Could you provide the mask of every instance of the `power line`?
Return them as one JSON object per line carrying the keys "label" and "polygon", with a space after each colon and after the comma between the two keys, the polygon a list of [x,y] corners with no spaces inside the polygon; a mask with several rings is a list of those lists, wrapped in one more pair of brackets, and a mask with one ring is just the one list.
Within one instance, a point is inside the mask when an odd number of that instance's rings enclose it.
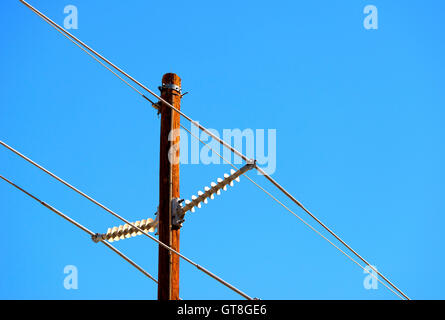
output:
{"label": "power line", "polygon": [[56,29],[57,31],[64,36],[74,44],[82,50],[97,62],[100,64],[126,84],[128,86],[138,93],[140,95],[150,102],[154,107],[155,103],[148,98],[139,90],[134,86],[132,85],[122,77],[116,72],[114,71],[104,63],[75,41],[62,31],[57,28]]}
{"label": "power line", "polygon": [[[105,62],[117,71],[124,75],[129,79],[142,88],[158,99],[170,108],[179,114],[192,123],[200,129],[216,140],[221,144],[246,161],[251,160],[243,154],[224,141],[220,139],[209,131],[203,126],[199,124],[199,122],[195,121],[164,99],[162,98],[147,87],[141,83],[117,66],[89,46],[73,35],[65,30],[45,15],[29,4],[23,0],[19,0],[27,7],[53,27],[67,36],[93,54],[100,59]],[[121,80],[123,79],[119,77]],[[106,69],[110,70],[109,68]]]}
{"label": "power line", "polygon": [[[80,40],[62,28],[46,16],[23,0],[20,0],[22,3],[55,28],[77,43],[122,74],[139,86],[151,94],[173,110],[178,113],[198,128],[220,143],[222,145],[247,162],[252,161],[250,159],[223,140],[222,140],[207,129],[176,108],[171,104],[165,100],[131,76],[104,57]],[[409,300],[409,297],[405,294],[382,274],[371,266],[368,262],[351,247],[306,208],[282,186],[274,179],[263,170],[256,165],[256,169],[268,180],[292,201],[296,204],[314,219],[319,224],[347,248],[351,252],[380,276],[396,290],[407,299]],[[143,95],[142,96],[150,101],[148,98]],[[107,69],[111,71],[108,67]],[[120,77],[121,80],[124,80]]]}
{"label": "power line", "polygon": [[[2,179],[14,187],[33,199],[51,211],[55,213],[67,221],[71,223],[91,236],[95,234],[93,232],[68,216],[28,192],[11,181],[1,175],[0,174],[0,178]],[[157,280],[142,268],[121,252],[116,248],[110,244],[105,241],[100,241],[105,245],[124,259],[146,276],[152,280],[157,284]]]}
{"label": "power line", "polygon": [[260,173],[264,173],[265,178],[269,180],[273,184],[289,198],[308,214],[318,223],[348,249],[357,257],[368,266],[381,277],[396,290],[405,298],[409,301],[411,299],[381,273],[371,265],[360,255],[350,246],[344,241],[335,233],[313,214],[295,198],[279,184],[272,178],[264,172],[261,168],[257,167],[257,169]]}
{"label": "power line", "polygon": [[[243,173],[243,176],[247,178],[251,182],[262,191],[265,193],[280,205],[296,217],[312,230],[333,246],[349,259],[356,264],[365,271],[369,273],[363,266],[336,245],[311,225],[293,211],[288,207],[269,192],[248,176],[247,173]],[[226,159],[212,147],[194,134],[184,126],[181,123],[181,127],[185,130],[192,136],[199,141],[213,152],[218,156],[224,161],[235,169],[238,170],[236,166]],[[375,278],[375,279],[381,283],[388,289],[393,293],[399,297],[399,298],[403,299],[405,298],[391,288],[372,273],[369,274]]]}
{"label": "power line", "polygon": [[182,258],[184,260],[196,267],[198,269],[219,282],[233,291],[237,293],[243,297],[249,300],[254,300],[245,293],[211,272],[175,250],[170,247],[157,239],[138,226],[130,222],[94,199],[78,189],[43,167],[10,146],[0,140],[0,144],[6,148],[30,163],[46,173],[55,179],[87,199],[122,221],[124,222],[148,237],[166,249]]}

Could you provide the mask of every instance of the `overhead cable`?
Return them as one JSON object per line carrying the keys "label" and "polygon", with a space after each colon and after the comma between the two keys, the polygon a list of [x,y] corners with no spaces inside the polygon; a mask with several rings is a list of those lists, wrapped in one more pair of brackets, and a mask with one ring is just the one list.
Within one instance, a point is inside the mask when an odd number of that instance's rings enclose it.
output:
{"label": "overhead cable", "polygon": [[[0,174],[0,178],[8,183],[25,194],[33,199],[51,211],[55,213],[67,221],[71,223],[91,236],[94,236],[94,233],[76,221],[50,205],[36,197],[6,178],[1,175]],[[142,268],[112,245],[107,242],[103,240],[102,243],[110,249],[116,253],[146,276],[152,280],[157,283],[157,280]]]}
{"label": "overhead cable", "polygon": [[[245,177],[257,187],[285,209],[288,211],[301,221],[312,230],[315,232],[349,259],[356,264],[365,271],[367,272],[373,277],[401,299],[406,299],[395,291],[384,282],[379,279],[376,275],[370,272],[353,258],[341,249],[319,231],[298,215],[288,207],[269,192],[248,176],[246,173],[241,174]],[[205,146],[211,150],[225,162],[231,166],[236,170],[239,170],[236,166],[226,159],[218,152],[208,144],[194,134],[188,129],[181,124],[181,127],[185,130],[192,136],[199,141]]]}
{"label": "overhead cable", "polygon": [[62,183],[77,193],[81,195],[106,211],[122,221],[151,239],[166,249],[182,258],[184,260],[196,267],[199,270],[203,272],[238,294],[245,298],[249,300],[254,300],[251,297],[242,291],[200,265],[173,249],[145,231],[141,228],[130,222],[118,214],[99,202],[78,189],[56,175],[35,162],[10,146],[0,140],[0,144],[6,148],[43,171],[58,181]]}
{"label": "overhead cable", "polygon": [[[194,120],[165,100],[117,66],[93,49],[67,31],[62,28],[57,24],[25,1],[24,0],[20,0],[22,3],[55,28],[67,36],[106,63],[155,97],[160,101],[189,121],[198,128],[207,134],[246,162],[253,161],[250,159],[229,144],[212,133],[198,122]],[[372,269],[395,289],[407,299],[410,298],[405,294],[382,274],[373,267],[360,255],[350,246],[335,233],[317,218],[283,187],[274,179],[263,170],[256,165],[257,170],[276,187],[290,199],[307,213],[318,223],[357,257]],[[151,101],[143,95],[142,96]]]}

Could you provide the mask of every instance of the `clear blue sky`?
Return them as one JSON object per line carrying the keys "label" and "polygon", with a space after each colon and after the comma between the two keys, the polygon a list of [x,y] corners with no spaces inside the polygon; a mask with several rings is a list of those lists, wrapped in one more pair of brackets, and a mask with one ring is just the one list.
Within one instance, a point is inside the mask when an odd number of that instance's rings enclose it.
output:
{"label": "clear blue sky", "polygon": [[[442,1],[319,1],[129,1],[82,0],[66,1],[34,0],[29,2],[62,25],[65,5],[75,4],[79,11],[79,29],[72,32],[154,90],[166,71],[181,75],[184,89],[191,92],[183,98],[182,110],[210,128],[277,129],[277,169],[273,176],[413,299],[444,299],[443,254],[445,216],[444,87],[445,55],[443,14],[445,7]],[[0,19],[0,135],[3,140],[130,220],[152,217],[158,203],[159,120],[149,104],[16,0],[1,2]],[[389,299],[398,298],[381,285],[377,290],[364,290],[362,270],[244,179],[233,189],[187,217],[181,238],[182,252],[252,296],[268,299]],[[0,299],[156,299],[157,286],[101,244],[94,244],[87,235],[1,181],[0,186],[0,210],[2,225],[0,236]],[[103,232],[121,222],[4,149],[0,147],[0,173],[95,231]],[[237,295],[186,263],[181,261],[181,297],[188,299],[239,299]],[[223,165],[200,165],[181,166],[181,195],[187,198],[230,169]],[[153,275],[157,276],[157,244],[143,236],[115,244]],[[376,5],[379,11],[379,30],[365,30],[363,8],[368,4]],[[64,290],[64,266],[76,265],[79,273],[79,290]],[[252,175],[305,219],[312,222],[304,213],[281,196],[264,178]]]}

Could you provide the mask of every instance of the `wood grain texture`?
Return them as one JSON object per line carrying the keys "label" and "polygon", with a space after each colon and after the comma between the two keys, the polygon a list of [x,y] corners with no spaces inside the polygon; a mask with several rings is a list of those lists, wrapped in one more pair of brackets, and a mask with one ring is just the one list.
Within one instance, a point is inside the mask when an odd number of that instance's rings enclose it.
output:
{"label": "wood grain texture", "polygon": [[[179,252],[180,229],[173,230],[171,223],[171,198],[180,198],[179,181],[179,158],[180,152],[179,147],[180,135],[179,137],[180,119],[180,115],[164,104],[161,103],[160,163],[159,198],[159,240]],[[164,248],[159,247],[158,291],[158,300],[179,300],[179,257]],[[160,96],[179,110],[181,97],[175,90],[169,89],[163,89]],[[173,84],[181,86],[181,80],[176,74],[168,73],[163,76],[162,84]],[[173,129],[175,133],[173,141],[169,141],[169,136]]]}

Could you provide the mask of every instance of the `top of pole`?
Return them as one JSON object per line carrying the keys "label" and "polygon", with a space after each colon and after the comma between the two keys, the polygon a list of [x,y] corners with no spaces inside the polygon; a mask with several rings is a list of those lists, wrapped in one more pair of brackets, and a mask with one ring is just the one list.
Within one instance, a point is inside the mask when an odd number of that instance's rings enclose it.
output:
{"label": "top of pole", "polygon": [[165,89],[171,89],[175,91],[179,94],[181,95],[182,94],[181,87],[181,79],[177,74],[173,73],[168,73],[164,75],[162,79],[162,86],[159,88],[161,91]]}
{"label": "top of pole", "polygon": [[173,84],[181,85],[181,79],[177,74],[173,73],[165,73],[162,79],[163,84],[164,83],[175,83]]}

